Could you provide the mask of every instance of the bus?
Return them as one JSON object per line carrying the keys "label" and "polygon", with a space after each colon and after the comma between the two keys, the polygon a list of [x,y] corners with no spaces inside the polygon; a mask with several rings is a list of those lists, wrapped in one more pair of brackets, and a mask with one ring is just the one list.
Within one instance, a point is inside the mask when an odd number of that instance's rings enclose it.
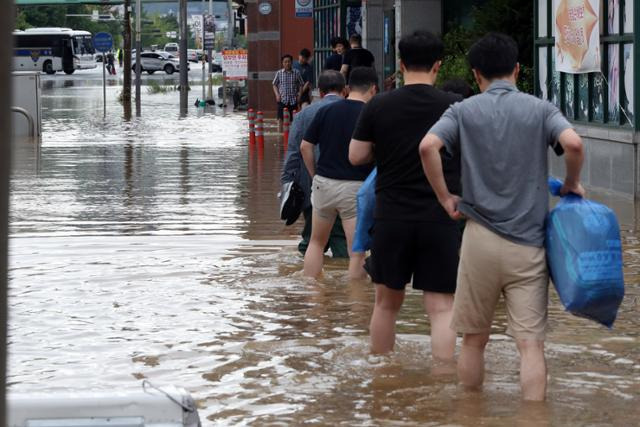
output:
{"label": "bus", "polygon": [[71,74],[77,69],[88,69],[96,67],[94,56],[95,50],[93,46],[91,33],[86,31],[79,31],[66,28],[30,28],[30,29],[14,31],[14,71],[42,71],[48,74],[54,74],[58,71],[63,71],[67,74]]}

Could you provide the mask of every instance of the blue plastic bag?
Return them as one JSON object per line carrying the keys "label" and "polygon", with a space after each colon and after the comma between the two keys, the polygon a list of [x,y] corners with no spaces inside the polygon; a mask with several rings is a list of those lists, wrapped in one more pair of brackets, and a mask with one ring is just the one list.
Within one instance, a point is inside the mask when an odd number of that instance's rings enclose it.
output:
{"label": "blue plastic bag", "polygon": [[[624,296],[624,286],[621,242],[618,221],[612,210],[603,205],[569,193],[562,198],[555,208],[548,214],[546,230],[546,252],[550,275],[559,296],[566,310],[575,315],[591,319],[611,328],[614,322],[620,305]],[[558,196],[563,183],[549,177],[549,187],[551,194]]]}
{"label": "blue plastic bag", "polygon": [[374,224],[375,192],[375,188],[377,172],[377,168],[374,168],[362,185],[357,194],[357,214],[356,227],[352,247],[352,251],[362,253],[370,249],[371,245],[371,239],[370,232]]}

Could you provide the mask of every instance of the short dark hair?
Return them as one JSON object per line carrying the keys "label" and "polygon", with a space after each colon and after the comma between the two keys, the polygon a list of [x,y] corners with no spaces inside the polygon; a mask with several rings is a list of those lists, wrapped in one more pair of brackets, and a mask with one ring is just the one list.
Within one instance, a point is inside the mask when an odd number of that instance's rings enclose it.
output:
{"label": "short dark hair", "polygon": [[458,78],[454,78],[447,81],[441,86],[441,90],[446,92],[450,92],[462,95],[464,98],[468,98],[474,95],[474,92],[472,88],[467,82],[462,79]]}
{"label": "short dark hair", "polygon": [[300,52],[299,54],[305,58],[310,58],[311,56],[311,51],[309,49],[305,48],[303,48]]}
{"label": "short dark hair", "polygon": [[356,67],[351,71],[349,79],[349,86],[350,90],[358,92],[365,92],[371,88],[372,86],[376,86],[378,83],[378,78],[377,74],[373,68],[369,67]]}
{"label": "short dark hair", "polygon": [[292,62],[293,60],[293,56],[289,54],[286,54],[281,57],[281,62],[282,62],[287,58],[289,58]]}
{"label": "short dark hair", "polygon": [[342,37],[333,37],[330,42],[331,46],[331,47],[335,49],[338,44],[341,44],[346,47],[348,45],[348,41]]}
{"label": "short dark hair", "polygon": [[359,45],[363,44],[362,43],[362,36],[359,34],[354,34],[350,36],[349,41],[352,43],[356,43]]}
{"label": "short dark hair", "polygon": [[444,54],[444,46],[440,38],[427,31],[417,31],[409,35],[403,36],[398,45],[400,58],[407,70],[412,71],[430,71],[436,62],[442,59]]}
{"label": "short dark hair", "polygon": [[493,79],[510,75],[515,70],[518,60],[518,46],[514,39],[507,35],[500,33],[489,33],[472,45],[468,54],[469,65],[487,79]]}
{"label": "short dark hair", "polygon": [[345,87],[345,79],[343,75],[339,72],[334,70],[324,70],[320,75],[318,79],[318,87],[321,93],[325,94],[335,92],[342,92]]}

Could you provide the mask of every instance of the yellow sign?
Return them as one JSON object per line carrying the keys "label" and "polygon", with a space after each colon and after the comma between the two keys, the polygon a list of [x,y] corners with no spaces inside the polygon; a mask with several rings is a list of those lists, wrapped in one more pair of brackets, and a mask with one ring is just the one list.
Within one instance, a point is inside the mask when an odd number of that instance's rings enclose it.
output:
{"label": "yellow sign", "polygon": [[556,43],[556,71],[576,74],[601,71],[601,62],[599,28],[600,2],[596,0],[554,0],[554,19]]}

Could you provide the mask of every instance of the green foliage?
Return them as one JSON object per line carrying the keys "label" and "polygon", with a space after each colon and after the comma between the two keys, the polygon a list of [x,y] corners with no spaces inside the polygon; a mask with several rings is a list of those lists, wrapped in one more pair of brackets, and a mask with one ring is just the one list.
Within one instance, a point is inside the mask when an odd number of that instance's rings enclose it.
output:
{"label": "green foliage", "polygon": [[172,87],[168,86],[161,85],[161,84],[151,79],[148,83],[147,92],[150,94],[156,94],[160,93],[165,94],[172,90]]}
{"label": "green foliage", "polygon": [[477,87],[467,61],[467,53],[474,41],[489,32],[496,31],[508,34],[514,38],[519,45],[521,70],[518,86],[520,90],[532,94],[534,89],[533,78],[533,2],[526,0],[489,0],[481,6],[475,6],[472,11],[470,24],[463,26],[455,26],[448,31],[444,37],[445,51],[445,56],[438,80],[438,85],[453,78],[459,78],[469,82],[477,92]]}

